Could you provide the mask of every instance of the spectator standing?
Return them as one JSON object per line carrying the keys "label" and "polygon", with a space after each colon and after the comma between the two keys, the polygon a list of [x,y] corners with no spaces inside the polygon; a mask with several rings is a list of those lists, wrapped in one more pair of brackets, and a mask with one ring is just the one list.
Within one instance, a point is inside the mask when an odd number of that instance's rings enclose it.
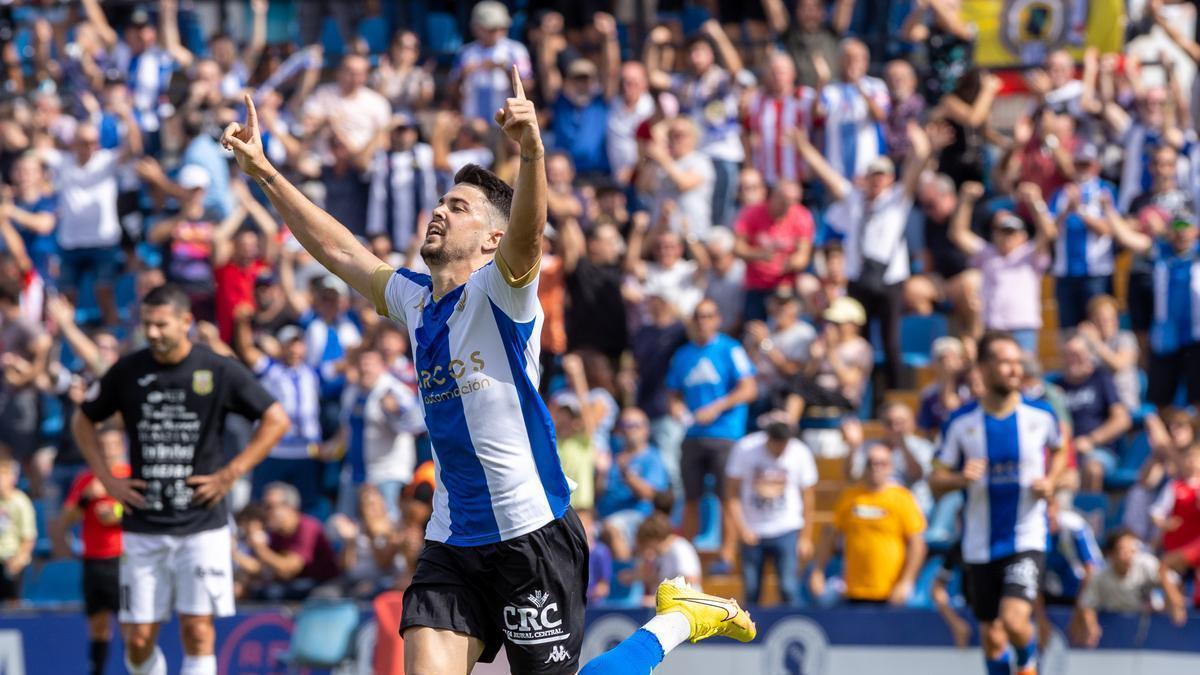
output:
{"label": "spectator standing", "polygon": [[1101,164],[1098,148],[1084,142],[1074,153],[1075,178],[1049,199],[1050,212],[1057,218],[1057,237],[1053,270],[1060,327],[1070,329],[1084,320],[1086,307],[1093,297],[1111,292],[1111,279],[1114,269],[1114,255],[1111,228],[1105,213],[1105,204],[1115,204],[1116,192],[1112,185],[1100,177]]}
{"label": "spectator standing", "polygon": [[54,172],[55,189],[58,195],[56,236],[62,264],[59,282],[72,300],[76,300],[80,286],[88,281],[92,284],[106,325],[114,325],[118,319],[112,282],[120,271],[121,255],[120,247],[121,231],[117,208],[117,176],[119,165],[126,157],[142,155],[142,139],[130,110],[127,106],[121,113],[130,132],[125,145],[120,151],[100,149],[98,128],[89,123],[77,126],[70,151],[51,155]]}
{"label": "spectator standing", "polygon": [[232,342],[236,313],[241,306],[255,307],[254,322],[257,328],[279,316],[286,304],[275,280],[271,265],[278,260],[278,227],[276,222],[252,196],[244,183],[236,182],[231,186],[241,208],[250,215],[258,229],[241,226],[227,239],[214,239],[212,276],[215,282],[214,306],[216,322],[222,341]]}
{"label": "spectator standing", "polygon": [[907,130],[910,123],[921,123],[925,113],[926,104],[919,92],[916,72],[910,63],[902,59],[896,59],[888,62],[885,68],[884,75],[890,98],[890,105],[884,130],[884,139],[887,149],[887,155],[897,164],[903,163],[910,149]]}
{"label": "spectator standing", "polygon": [[618,230],[612,225],[598,225],[585,238],[576,222],[564,223],[559,233],[563,248],[563,268],[566,275],[566,289],[569,302],[566,320],[568,349],[592,348],[615,361],[627,347],[627,332],[613,328],[627,326],[626,310],[622,294],[623,276],[621,263],[624,243]]}
{"label": "spectator standing", "polygon": [[781,181],[797,182],[804,179],[806,173],[800,156],[791,140],[791,129],[802,128],[808,131],[812,129],[812,110],[816,93],[811,87],[797,86],[795,64],[791,57],[781,52],[772,52],[768,57],[766,75],[761,89],[747,89],[748,99],[743,113],[753,167],[757,169],[768,186],[774,186]]}
{"label": "spectator standing", "polygon": [[818,87],[827,81],[831,70],[837,68],[839,61],[838,38],[844,33],[850,17],[837,17],[835,25],[827,24],[826,4],[818,0],[800,0],[794,4],[794,16],[789,16],[784,0],[763,0],[763,6],[770,29],[780,37],[786,50],[795,63],[799,81],[803,86]]}
{"label": "spectator standing", "polygon": [[644,298],[649,320],[642,323],[632,336],[630,346],[637,372],[636,406],[650,419],[652,445],[657,446],[673,484],[680,485],[680,449],[685,430],[681,422],[673,417],[669,405],[667,379],[672,356],[688,341],[687,332],[676,306],[658,289],[652,287],[645,290]]}
{"label": "spectator standing", "polygon": [[745,599],[750,606],[759,604],[766,560],[773,560],[784,605],[796,606],[800,600],[800,569],[813,555],[813,515],[815,508],[814,486],[818,478],[811,450],[796,438],[781,411],[764,424],[765,430],[746,435],[731,450],[726,468],[726,502],[741,545],[741,561]]}
{"label": "spectator standing", "polygon": [[849,297],[835,299],[822,315],[823,323],[820,335],[810,343],[807,362],[791,383],[786,406],[790,421],[794,424],[806,416],[829,416],[840,418],[856,411],[862,403],[874,361],[874,351],[870,344],[861,334],[866,325],[866,314],[860,303]]}
{"label": "spectator standing", "polygon": [[653,164],[653,169],[639,173],[639,187],[653,197],[650,205],[652,222],[660,222],[669,215],[668,226],[675,231],[683,231],[685,221],[690,232],[703,236],[717,223],[712,207],[717,178],[713,163],[708,156],[697,150],[698,127],[690,118],[678,117],[666,123],[666,142],[651,141],[644,149],[645,157]]}
{"label": "spectator standing", "polygon": [[965,183],[960,190],[959,206],[951,224],[950,240],[971,258],[971,264],[982,271],[983,325],[986,330],[1000,330],[1009,332],[1024,351],[1036,353],[1038,333],[1041,327],[1041,276],[1050,266],[1049,246],[1055,237],[1055,225],[1036,185],[1025,183],[1020,190],[1020,200],[1034,212],[1037,235],[1032,241],[1026,232],[1025,223],[1012,211],[998,210],[991,218],[991,242],[970,231],[969,225],[971,210],[983,193],[983,186],[977,183]]}
{"label": "spectator standing", "polygon": [[620,69],[620,50],[615,19],[607,13],[599,12],[594,16],[594,26],[602,40],[600,68],[587,58],[577,57],[566,67],[565,78],[559,72],[556,62],[560,54],[553,46],[556,41],[545,34],[539,47],[539,78],[543,99],[551,103],[553,147],[568,153],[578,171],[586,176],[606,176],[610,174],[606,134],[611,101],[616,96]]}
{"label": "spectator standing", "polygon": [[[682,448],[682,478],[685,500],[683,532],[689,540],[695,537],[700,527],[700,502],[708,475],[715,480],[717,497],[725,502],[725,468],[734,442],[745,434],[748,420],[748,405],[758,397],[754,368],[744,349],[734,339],[719,332],[720,315],[714,302],[705,299],[696,308],[689,331],[689,341],[672,356],[666,380],[671,415],[687,428]],[[733,533],[727,526],[724,530],[730,537]]]}
{"label": "spectator standing", "polygon": [[450,76],[450,90],[459,92],[463,117],[467,120],[491,120],[496,111],[502,108],[505,100],[513,92],[508,70],[515,64],[525,88],[532,91],[532,65],[529,52],[523,44],[508,38],[506,34],[511,24],[507,6],[495,0],[484,0],[472,8],[470,24],[475,41],[467,44],[459,51]]}
{"label": "spectator standing", "polygon": [[[875,159],[884,154],[882,128],[886,122],[891,103],[887,87],[883,81],[867,75],[870,59],[869,51],[864,43],[854,38],[848,38],[839,44],[839,82],[822,84],[815,110],[816,119],[825,129],[824,158],[833,171],[845,180],[852,180],[858,176],[871,173],[869,169]],[[843,198],[842,191],[831,188],[835,201]],[[818,176],[826,183],[826,178],[818,171]],[[813,163],[805,156],[806,163]]]}
{"label": "spectator standing", "polygon": [[57,224],[57,196],[47,176],[42,159],[36,154],[29,152],[18,157],[13,165],[11,173],[12,182],[11,189],[0,187],[0,220],[9,220],[19,233],[36,272],[48,283],[53,284],[59,273],[58,265],[52,265],[57,255],[55,232]]}
{"label": "spectator standing", "polygon": [[971,267],[969,256],[953,243],[949,236],[953,218],[959,207],[958,190],[953,179],[944,173],[927,174],[920,183],[916,197],[917,204],[923,217],[923,259],[921,263],[922,273],[937,286],[941,295],[950,303],[953,309],[952,319],[956,322],[959,334],[965,338],[973,338],[982,334],[980,289],[981,279],[980,271]]}
{"label": "spectator standing", "polygon": [[388,100],[394,112],[413,112],[427,109],[432,102],[435,94],[435,84],[432,74],[418,62],[421,52],[420,36],[410,30],[400,30],[395,33],[385,54],[381,55],[377,69],[370,76],[370,85]]}
{"label": "spectator standing", "polygon": [[1131,331],[1121,328],[1119,317],[1119,303],[1113,296],[1101,294],[1092,298],[1087,307],[1087,319],[1078,325],[1078,335],[1087,341],[1089,347],[1099,360],[1102,366],[1112,375],[1119,399],[1131,413],[1138,410],[1141,404],[1141,396],[1138,365],[1139,347],[1136,337]]}
{"label": "spectator standing", "polygon": [[[819,154],[803,134],[796,134],[796,142],[808,165],[825,186],[835,203],[826,211],[826,224],[844,236],[846,274],[849,281],[848,293],[866,309],[867,323],[873,318],[879,319],[885,350],[885,381],[889,387],[898,387],[901,372],[900,327],[904,283],[911,276],[906,229],[919,177],[930,154],[928,138],[920,127],[914,124],[907,130],[913,147],[903,168],[901,180],[897,183],[895,165],[885,156],[877,156],[864,166],[862,188],[855,186]],[[860,44],[849,43],[849,53],[866,49]],[[865,61],[861,66],[849,65],[851,74],[859,67],[865,69]],[[855,151],[855,155],[861,163],[864,152]],[[854,57],[866,60],[865,52]],[[835,120],[826,121],[827,129]]]}
{"label": "spectator standing", "polygon": [[1161,240],[1133,229],[1114,213],[1111,218],[1114,240],[1138,254],[1149,255],[1153,262],[1152,275],[1153,308],[1149,343],[1150,349],[1147,400],[1157,406],[1164,407],[1174,402],[1179,383],[1185,383],[1187,402],[1200,402],[1200,326],[1191,320],[1193,309],[1200,301],[1200,290],[1194,280],[1200,279],[1200,249],[1194,215],[1186,214],[1172,219],[1168,234]]}
{"label": "spectator standing", "polygon": [[387,235],[395,250],[407,253],[430,219],[436,204],[436,171],[433,164],[433,151],[430,145],[421,141],[415,118],[409,112],[394,113],[386,130],[380,130],[371,146],[368,174],[370,181],[365,227],[367,236]]}
{"label": "spectator standing", "polygon": [[262,505],[265,515],[264,522],[251,521],[248,528],[249,554],[234,550],[234,562],[243,572],[270,580],[258,592],[260,599],[272,602],[303,600],[318,586],[335,578],[339,572],[337,557],[319,520],[300,511],[301,497],[296,487],[288,483],[273,482],[263,488]]}
{"label": "spectator standing", "polygon": [[356,486],[367,484],[377,489],[392,520],[399,520],[401,491],[411,482],[416,461],[415,434],[426,431],[418,399],[411,389],[389,373],[381,353],[370,348],[355,351],[353,362],[358,378],[342,392],[340,433],[326,445],[344,446],[345,452],[339,488],[338,512],[351,516],[362,499],[356,492]]}
{"label": "spectator standing", "polygon": [[1200,567],[1200,444],[1193,444],[1181,455],[1178,474],[1164,486],[1150,511],[1153,523],[1162,533],[1163,565],[1182,574]]}
{"label": "spectator standing", "polygon": [[608,162],[614,178],[619,185],[627,185],[632,181],[638,161],[638,142],[636,136],[637,129],[655,113],[654,97],[649,93],[648,76],[644,64],[637,61],[624,61],[620,67],[618,95],[612,98],[609,105],[606,134]]}
{"label": "spectator standing", "polygon": [[33,457],[38,448],[40,425],[38,379],[44,376],[52,341],[43,327],[30,321],[22,310],[22,288],[17,280],[3,279],[0,283],[0,444],[13,459],[29,467],[32,486],[36,489],[41,487],[41,473],[33,470]]}
{"label": "spectator standing", "polygon": [[33,559],[33,551],[37,535],[35,515],[32,503],[27,495],[16,487],[20,469],[18,461],[8,456],[0,456],[0,603],[11,605],[20,597],[23,573]]}
{"label": "spectator standing", "polygon": [[736,334],[742,325],[745,300],[745,284],[746,262],[736,255],[736,238],[733,232],[725,228],[713,228],[705,237],[704,244],[707,251],[709,264],[704,281],[705,297],[714,300],[720,309],[722,316],[721,331],[729,334]]}
{"label": "spectator standing", "polygon": [[925,44],[928,63],[923,89],[928,100],[934,102],[955,89],[959,80],[974,61],[974,44],[977,37],[977,28],[962,18],[962,0],[918,0],[912,4],[910,12],[899,31],[900,39],[913,44]]}
{"label": "spectator standing", "polygon": [[1103,491],[1104,477],[1116,469],[1117,464],[1116,445],[1131,426],[1130,412],[1119,399],[1111,374],[1097,367],[1096,360],[1086,340],[1079,336],[1072,336],[1065,343],[1062,350],[1064,366],[1061,378],[1057,383],[1062,389],[1072,422],[1074,436],[1072,444],[1082,470],[1082,490],[1098,492]]}
{"label": "spectator standing", "polygon": [[980,69],[971,69],[958,78],[953,89],[941,98],[930,118],[942,124],[940,131],[949,133],[949,137],[938,155],[939,170],[952,177],[958,186],[968,181],[985,181],[988,162],[987,149],[989,131],[988,124],[994,102],[1001,87],[1001,82],[997,75],[986,74]]}
{"label": "spectator standing", "polygon": [[713,182],[710,193],[710,217],[692,224],[700,233],[710,225],[727,225],[733,216],[734,198],[739,165],[745,158],[740,136],[737,76],[742,72],[741,58],[716,19],[709,19],[703,23],[698,34],[690,38],[685,46],[689,72],[669,75],[660,69],[660,54],[664,39],[661,31],[652,31],[647,46],[645,60],[652,88],[670,89],[679,101],[681,115],[692,120],[698,133],[698,149],[703,156],[712,162]]}
{"label": "spectator standing", "polygon": [[[349,155],[357,154],[382,131],[386,131],[391,117],[391,106],[386,98],[367,86],[370,65],[366,58],[353,54],[344,56],[338,68],[336,82],[318,86],[304,102],[301,114],[304,126],[312,131],[327,125],[341,141]],[[331,158],[326,155],[323,163],[328,164]]]}
{"label": "spectator standing", "polygon": [[802,196],[800,184],[785,178],[773,187],[766,203],[748,206],[741,211],[734,226],[737,241],[735,251],[746,263],[745,285],[746,293],[743,317],[746,321],[760,321],[766,318],[766,299],[782,285],[789,285],[796,275],[806,270],[811,261],[815,228],[811,212],[800,203]]}
{"label": "spectator standing", "polygon": [[[910,598],[926,551],[924,537],[925,519],[912,494],[892,479],[895,471],[892,451],[882,445],[869,446],[866,455],[866,469],[862,483],[846,488],[834,506],[834,527],[843,542],[845,566],[845,598],[855,603],[884,603],[903,606]],[[823,537],[821,548],[808,582],[815,597],[825,596],[825,567],[832,552],[834,536]]]}
{"label": "spectator standing", "polygon": [[301,330],[295,326],[285,326],[275,335],[280,351],[276,359],[254,345],[249,323],[252,312],[246,307],[239,315],[235,335],[236,351],[271,396],[280,403],[292,424],[290,430],[270,451],[269,456],[256,467],[252,476],[252,497],[259,498],[268,484],[282,481],[297,487],[303,499],[302,505],[305,511],[310,513],[316,510],[322,498],[320,478],[321,465],[317,458],[321,438],[320,425],[320,385],[318,373],[306,363],[307,347]]}
{"label": "spectator standing", "polygon": [[967,380],[970,364],[962,341],[952,336],[944,336],[934,341],[931,348],[933,380],[921,393],[916,422],[918,429],[927,438],[935,440],[952,413],[971,399],[971,392]]}
{"label": "spectator standing", "polygon": [[1077,629],[1074,642],[1095,649],[1103,633],[1096,616],[1099,611],[1129,614],[1140,614],[1153,607],[1153,594],[1161,589],[1165,598],[1167,610],[1173,622],[1181,626],[1186,620],[1187,612],[1183,598],[1177,587],[1177,578],[1149,552],[1135,534],[1122,527],[1107,534],[1104,549],[1106,564],[1084,590],[1079,599],[1076,611],[1079,618],[1071,622]]}

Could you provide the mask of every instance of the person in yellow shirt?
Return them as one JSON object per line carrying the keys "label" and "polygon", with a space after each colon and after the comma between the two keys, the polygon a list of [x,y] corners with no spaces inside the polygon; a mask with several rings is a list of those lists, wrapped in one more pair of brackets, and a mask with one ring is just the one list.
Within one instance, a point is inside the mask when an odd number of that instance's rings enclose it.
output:
{"label": "person in yellow shirt", "polygon": [[[834,509],[834,526],[843,542],[845,599],[855,602],[904,605],[912,594],[914,582],[926,553],[924,538],[926,521],[911,491],[893,481],[893,459],[891,450],[880,444],[872,444],[867,452],[867,469],[862,483],[845,489]],[[822,538],[816,564],[810,579],[810,588],[816,598],[825,595],[824,568],[832,553],[836,537],[827,536]]]}
{"label": "person in yellow shirt", "polygon": [[36,526],[34,508],[29,498],[16,487],[19,471],[19,463],[6,455],[0,455],[0,602],[13,602],[20,596],[22,573],[31,562],[36,536]]}

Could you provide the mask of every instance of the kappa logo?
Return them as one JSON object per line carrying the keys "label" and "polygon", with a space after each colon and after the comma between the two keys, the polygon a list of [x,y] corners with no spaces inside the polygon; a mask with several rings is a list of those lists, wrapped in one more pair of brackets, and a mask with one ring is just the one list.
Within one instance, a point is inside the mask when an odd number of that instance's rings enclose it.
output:
{"label": "kappa logo", "polygon": [[569,659],[570,655],[564,646],[561,645],[557,645],[552,647],[548,656],[544,663],[560,663]]}

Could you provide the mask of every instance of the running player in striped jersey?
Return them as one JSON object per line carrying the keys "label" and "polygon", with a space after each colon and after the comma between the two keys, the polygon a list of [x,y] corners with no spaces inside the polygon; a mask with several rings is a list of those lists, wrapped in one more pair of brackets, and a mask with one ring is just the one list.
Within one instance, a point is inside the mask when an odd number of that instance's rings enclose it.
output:
{"label": "running player in striped jersey", "polygon": [[1044,565],[1047,536],[1046,503],[1066,466],[1057,419],[1048,405],[1021,397],[1023,374],[1020,347],[1010,335],[990,332],[979,341],[978,352],[986,391],[982,398],[957,410],[946,423],[930,483],[935,492],[966,491],[962,547],[966,582],[980,628],[988,675],[1010,675],[1014,660],[1018,675],[1036,675],[1037,640],[1032,616]]}
{"label": "running player in striped jersey", "polygon": [[[258,182],[299,241],[324,266],[373,301],[378,312],[407,326],[414,349],[420,395],[433,446],[437,479],[426,543],[405,596],[402,629],[407,674],[468,674],[477,661],[491,662],[502,645],[514,673],[576,673],[582,641],[588,569],[587,541],[579,519],[569,506],[570,488],[558,460],[552,421],[538,392],[540,333],[544,316],[536,296],[542,233],[546,220],[546,183],[543,146],[534,110],[513,67],[513,95],[494,116],[508,138],[520,145],[520,166],[514,190],[491,173],[474,165],[464,168],[433,211],[420,252],[431,273],[395,270],[378,259],[339,223],[302,196],[264,157],[253,102],[247,97],[247,124],[231,124],[221,141],[234,151],[239,167]],[[591,674],[648,672],[682,640],[724,635],[747,641],[755,635],[750,618],[733,601],[700,594],[672,581],[660,586],[658,615],[623,648],[617,647]]]}

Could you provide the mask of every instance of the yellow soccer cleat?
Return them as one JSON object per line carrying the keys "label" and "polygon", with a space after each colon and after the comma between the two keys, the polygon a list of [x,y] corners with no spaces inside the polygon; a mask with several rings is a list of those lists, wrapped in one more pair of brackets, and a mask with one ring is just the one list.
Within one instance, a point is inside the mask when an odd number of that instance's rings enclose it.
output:
{"label": "yellow soccer cleat", "polygon": [[670,612],[680,612],[686,617],[691,628],[690,640],[694,643],[713,636],[724,636],[743,642],[749,642],[756,637],[756,628],[748,613],[738,605],[736,601],[702,593],[693,589],[680,577],[663,580],[657,589],[656,602],[656,613],[660,615]]}

